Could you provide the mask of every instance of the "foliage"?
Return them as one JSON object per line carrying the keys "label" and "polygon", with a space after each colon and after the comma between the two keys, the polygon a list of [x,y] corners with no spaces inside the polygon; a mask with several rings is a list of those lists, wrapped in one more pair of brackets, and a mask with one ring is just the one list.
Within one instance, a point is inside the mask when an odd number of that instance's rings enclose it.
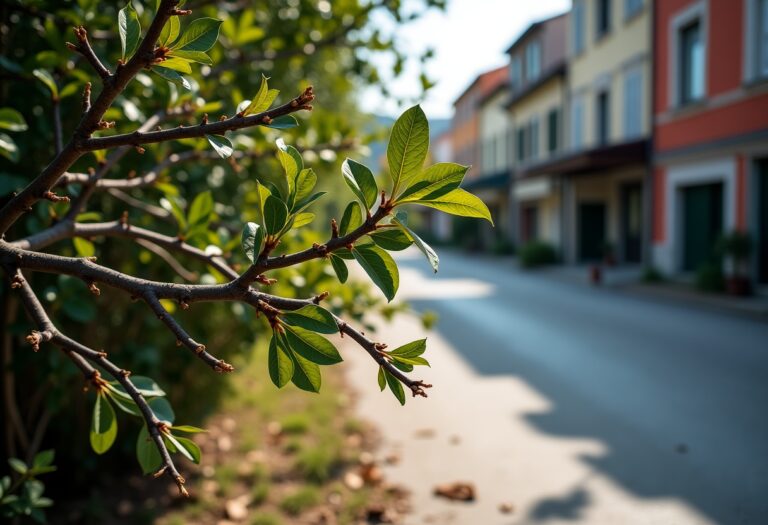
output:
{"label": "foliage", "polygon": [[[129,363],[161,374],[160,383],[177,387],[170,396],[152,379],[115,365],[109,353],[91,348],[95,345],[131,349],[136,344],[125,335],[141,333],[143,341],[163,341],[161,327],[215,372],[230,372],[234,368],[185,331],[185,310],[198,301],[231,302],[231,309],[196,315],[191,326],[208,336],[211,347],[251,344],[254,327],[246,306],[265,319],[272,333],[267,368],[274,383],[280,388],[290,382],[304,391],[320,391],[321,368],[343,359],[327,335],[342,331],[359,344],[379,364],[379,386],[388,386],[401,405],[405,403],[405,388],[425,397],[427,385],[404,374],[424,364],[425,339],[385,352],[386,345],[371,340],[338,315],[349,313],[354,321],[362,316],[354,307],[358,297],[345,302],[343,287],[325,308],[319,304],[329,293],[310,296],[331,270],[343,284],[348,279],[347,261],[356,261],[390,302],[400,286],[398,268],[390,253],[414,243],[434,271],[438,271],[438,254],[410,229],[400,205],[419,205],[460,216],[492,220],[482,201],[459,187],[468,167],[445,162],[424,168],[429,146],[429,122],[419,106],[411,107],[395,122],[387,150],[389,182],[352,159],[341,165],[342,177],[357,201],[347,204],[341,223],[332,222],[330,239],[299,251],[289,250],[313,235],[299,231],[314,220],[313,210],[326,192],[316,190],[318,177],[298,149],[273,133],[298,126],[293,114],[311,109],[315,94],[310,86],[286,103],[276,104],[279,94],[262,74],[250,100],[234,88],[232,101],[216,100],[216,91],[232,82],[237,67],[216,43],[220,35],[234,49],[242,48],[240,38],[261,38],[255,19],[239,19],[202,16],[186,22],[189,12],[175,0],[160,0],[155,9],[130,2],[115,15],[121,50],[113,73],[98,58],[83,27],[75,27],[76,44],[66,44],[89,64],[103,83],[92,103],[89,76],[54,53],[45,55],[47,67],[32,74],[45,88],[52,115],[54,159],[35,179],[10,178],[10,188],[21,179],[22,192],[7,195],[0,213],[0,229],[10,241],[0,244],[0,261],[35,327],[25,338],[36,352],[47,341],[65,350],[50,359],[57,378],[63,359],[72,362],[95,392],[89,432],[91,447],[99,456],[111,450],[119,436],[119,412],[141,421],[134,449],[143,473],[169,474],[185,495],[184,478],[178,473],[171,453],[199,463],[201,450],[183,434],[201,431],[189,425],[176,425],[174,401],[183,398],[193,375],[186,361],[158,355],[155,345],[144,346]],[[236,130],[260,126],[276,146],[276,162],[248,171],[254,164],[232,162],[233,180],[224,186],[222,168],[217,176],[198,166],[179,170],[182,161],[214,157],[237,161],[248,157],[255,140]],[[64,141],[61,102],[83,88],[83,104],[66,104],[74,132]],[[18,147],[22,159],[47,150],[43,140],[29,140]],[[124,166],[150,170],[139,177],[125,168],[123,178],[106,177],[125,156]],[[99,284],[108,289],[111,319],[91,302],[102,294]],[[87,18],[92,2],[80,1],[76,10],[63,12],[70,19]],[[52,45],[61,47],[61,33],[53,21],[43,31]],[[175,255],[202,263],[205,274],[187,271]],[[5,129],[25,127],[24,119],[5,111]],[[147,310],[160,320],[148,338],[143,323]],[[125,205],[137,209],[113,221],[99,222]],[[207,113],[233,107],[234,116],[210,121]],[[62,239],[68,241],[55,257],[40,250]],[[196,124],[163,129],[162,122],[178,119]],[[26,276],[42,272],[59,277],[42,277],[33,288]],[[4,60],[2,66],[23,75],[26,67]],[[141,123],[137,131],[116,132],[130,121]],[[130,332],[122,328],[126,319],[139,320]],[[201,407],[195,403],[183,410],[186,417]],[[157,281],[135,278],[139,269]],[[117,57],[116,49],[106,49],[104,55]],[[73,377],[68,370],[61,375],[71,384]],[[389,9],[397,18],[400,7],[390,5]],[[140,159],[147,153],[156,167]],[[204,81],[215,70],[215,81]],[[372,7],[359,8],[367,15]]]}
{"label": "foliage", "polygon": [[719,262],[707,262],[700,265],[696,270],[695,283],[698,289],[705,292],[722,292],[725,288],[725,282],[722,270],[722,264]]}
{"label": "foliage", "polygon": [[651,284],[664,282],[666,279],[662,272],[652,265],[644,267],[640,278],[641,282]]}
{"label": "foliage", "polygon": [[532,241],[523,245],[519,251],[519,259],[520,263],[523,268],[533,268],[553,264],[557,262],[557,253],[554,247],[546,242],[538,241]]}
{"label": "foliage", "polygon": [[40,523],[45,523],[45,515],[43,509],[50,507],[54,503],[48,498],[43,496],[44,486],[36,477],[55,471],[57,467],[53,466],[54,450],[46,450],[36,454],[31,464],[27,464],[18,458],[11,458],[7,461],[14,473],[15,479],[7,475],[0,478],[0,517],[10,519],[28,516]]}

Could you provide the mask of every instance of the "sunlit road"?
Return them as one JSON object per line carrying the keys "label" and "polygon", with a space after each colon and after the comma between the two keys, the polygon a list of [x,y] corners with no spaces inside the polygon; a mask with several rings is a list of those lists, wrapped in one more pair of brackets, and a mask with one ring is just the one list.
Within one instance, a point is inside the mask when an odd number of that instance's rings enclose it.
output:
{"label": "sunlit road", "polygon": [[[484,461],[483,450],[496,456],[486,463],[499,471],[489,477],[487,487],[508,483],[508,491],[498,493],[518,504],[514,519],[497,516],[499,523],[555,522],[614,523],[768,523],[768,324],[641,299],[618,292],[562,282],[549,276],[512,269],[509,263],[442,252],[439,276],[433,278],[424,260],[408,256],[400,261],[403,279],[400,290],[417,310],[435,310],[440,317],[437,334],[468,371],[461,379],[441,378],[458,384],[437,384],[436,389],[450,389],[456,417],[460,417],[461,390],[477,400],[467,410],[473,420],[456,425],[471,442],[474,433],[500,434],[497,445],[490,444],[493,437],[474,438],[479,463]],[[509,394],[473,392],[473,382],[493,384],[510,379]],[[410,401],[405,410],[416,403],[429,419],[431,399]],[[450,410],[426,424],[440,426],[451,418]],[[432,370],[440,381],[440,355],[432,354]],[[475,523],[460,514],[445,522]],[[512,448],[503,452],[492,448],[508,442]]]}

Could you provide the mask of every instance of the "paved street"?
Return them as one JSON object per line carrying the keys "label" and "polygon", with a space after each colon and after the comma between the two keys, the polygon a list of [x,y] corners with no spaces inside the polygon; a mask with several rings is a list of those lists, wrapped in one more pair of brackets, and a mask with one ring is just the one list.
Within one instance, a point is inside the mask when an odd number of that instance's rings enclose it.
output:
{"label": "paved street", "polygon": [[[436,332],[430,335],[427,355],[433,367],[418,375],[435,384],[428,399],[409,399],[405,408],[400,408],[389,394],[380,394],[375,384],[375,371],[359,352],[350,355],[353,381],[361,393],[360,414],[377,422],[383,432],[382,454],[396,450],[403,456],[400,464],[388,470],[389,478],[412,487],[417,511],[412,523],[508,524],[574,522],[604,524],[768,523],[768,324],[641,299],[618,292],[565,283],[534,273],[521,273],[502,260],[463,256],[442,250],[440,273],[434,278],[420,254],[408,252],[401,259],[401,293],[417,310],[434,310],[441,317]],[[442,502],[430,496],[434,484],[463,479],[477,484],[478,502],[468,505]],[[415,320],[406,317],[383,327],[378,339],[396,344],[417,338],[422,330]],[[515,506],[512,515],[500,514],[497,505],[508,502]]]}

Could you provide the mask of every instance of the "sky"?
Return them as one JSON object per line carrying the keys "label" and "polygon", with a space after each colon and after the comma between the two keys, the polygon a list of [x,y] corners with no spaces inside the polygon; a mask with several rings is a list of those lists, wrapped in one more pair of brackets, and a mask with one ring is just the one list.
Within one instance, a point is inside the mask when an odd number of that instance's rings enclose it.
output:
{"label": "sky", "polygon": [[[412,60],[399,79],[392,82],[388,87],[398,97],[414,97],[420,93],[419,69],[413,64],[427,47],[435,48],[435,55],[426,68],[429,77],[438,82],[421,103],[429,118],[448,118],[452,116],[452,103],[479,73],[507,64],[505,52],[510,45],[531,23],[566,11],[570,5],[570,0],[450,0],[446,12],[432,10],[419,20],[395,28],[399,47],[407,51]],[[362,94],[361,103],[363,109],[381,115],[397,116],[404,108],[399,108],[394,100],[384,99],[376,89],[368,89]],[[390,67],[386,62],[376,59],[381,66],[382,73]],[[381,19],[375,22],[392,27],[389,21]]]}

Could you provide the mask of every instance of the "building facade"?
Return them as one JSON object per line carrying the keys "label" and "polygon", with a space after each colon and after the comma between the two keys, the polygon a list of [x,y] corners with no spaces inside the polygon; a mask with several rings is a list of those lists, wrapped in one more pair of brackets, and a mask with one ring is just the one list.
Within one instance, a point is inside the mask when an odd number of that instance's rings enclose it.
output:
{"label": "building facade", "polygon": [[510,96],[506,104],[510,121],[509,149],[513,166],[512,209],[516,218],[513,239],[520,246],[532,241],[547,242],[557,249],[562,249],[562,225],[560,183],[558,176],[539,167],[559,157],[564,150],[563,118],[565,109],[567,78],[566,52],[567,16],[561,15],[532,24],[506,51],[509,56]]}
{"label": "building facade", "polygon": [[653,262],[662,271],[671,275],[693,272],[717,257],[715,247],[720,234],[741,231],[749,234],[755,247],[751,261],[750,278],[763,286],[768,285],[768,0],[657,0],[655,18],[654,87]]}

